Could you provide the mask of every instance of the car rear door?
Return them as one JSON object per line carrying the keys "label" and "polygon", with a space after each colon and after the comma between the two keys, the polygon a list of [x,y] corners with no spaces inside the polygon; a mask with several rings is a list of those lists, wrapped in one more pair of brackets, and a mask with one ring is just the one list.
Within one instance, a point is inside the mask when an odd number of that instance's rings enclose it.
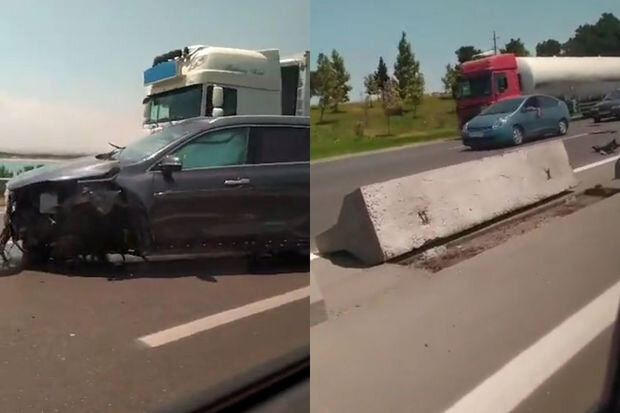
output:
{"label": "car rear door", "polygon": [[309,247],[309,196],[310,192],[309,147],[309,126],[258,125],[252,127],[250,135],[249,158],[254,167],[252,182],[256,191],[255,205],[262,228],[260,239],[268,244],[275,244],[276,249],[303,249]]}
{"label": "car rear door", "polygon": [[250,128],[234,126],[206,132],[193,138],[179,147],[173,149],[167,154],[179,157],[182,163],[182,170],[167,174],[157,169],[157,165],[152,169],[154,183],[153,203],[149,211],[149,219],[155,247],[160,250],[187,250],[238,247],[238,242],[247,239],[256,219],[253,209],[255,194],[251,177],[254,167],[248,163],[248,145]]}
{"label": "car rear door", "polygon": [[557,131],[559,122],[564,115],[560,101],[554,98],[547,96],[543,96],[538,99],[541,101],[543,119],[545,131],[547,133],[552,133]]}

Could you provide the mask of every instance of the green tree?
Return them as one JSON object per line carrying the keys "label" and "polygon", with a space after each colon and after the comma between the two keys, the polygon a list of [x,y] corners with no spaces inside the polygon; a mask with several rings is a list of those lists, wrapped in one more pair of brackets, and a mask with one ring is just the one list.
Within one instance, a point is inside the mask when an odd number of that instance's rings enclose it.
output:
{"label": "green tree", "polygon": [[444,87],[444,91],[451,94],[453,98],[456,98],[456,94],[458,86],[459,71],[459,65],[452,66],[450,63],[446,67],[446,71],[445,75],[441,79]]}
{"label": "green tree", "polygon": [[374,73],[364,76],[364,85],[368,103],[371,108],[372,106],[372,96],[379,94],[379,89],[377,83],[376,77]]}
{"label": "green tree", "polygon": [[311,75],[311,91],[313,96],[317,96],[319,100],[320,115],[319,122],[323,122],[324,113],[326,108],[331,105],[332,99],[332,95],[336,82],[335,72],[329,58],[322,53],[320,53],[317,58],[317,68]]}
{"label": "green tree", "polygon": [[393,79],[388,78],[384,85],[382,92],[382,103],[387,122],[387,135],[391,135],[391,117],[397,115],[402,115],[403,108],[402,105],[402,100],[398,88],[398,83]]}
{"label": "green tree", "polygon": [[398,45],[398,52],[394,69],[394,75],[398,82],[398,88],[401,99],[411,103],[415,111],[422,99],[424,91],[424,78],[420,70],[420,64],[416,59],[411,49],[411,45],[406,37],[406,33],[402,32],[401,38]]}
{"label": "green tree", "polygon": [[387,66],[384,61],[382,57],[380,57],[378,67],[375,73],[375,77],[378,89],[381,91],[383,91],[387,82],[389,81],[389,78]]}
{"label": "green tree", "polygon": [[501,53],[512,53],[517,56],[529,56],[530,52],[526,49],[524,44],[520,38],[515,39],[511,38],[509,42],[505,46],[501,51]]}
{"label": "green tree", "polygon": [[352,88],[349,84],[350,76],[345,67],[343,57],[334,49],[331,56],[331,64],[334,71],[335,80],[334,81],[334,87],[332,91],[332,108],[336,113],[338,110],[338,105],[349,101],[349,93]]}
{"label": "green tree", "polygon": [[564,54],[571,56],[620,56],[620,20],[611,13],[603,13],[599,19],[595,24],[587,24],[579,26],[575,31],[574,36],[569,39],[563,46]]}
{"label": "green tree", "polygon": [[536,44],[536,56],[556,56],[560,55],[562,50],[562,46],[560,42],[554,39],[549,39]]}
{"label": "green tree", "polygon": [[476,55],[482,52],[478,49],[472,46],[462,46],[455,51],[459,65],[468,61],[473,60],[475,55]]}

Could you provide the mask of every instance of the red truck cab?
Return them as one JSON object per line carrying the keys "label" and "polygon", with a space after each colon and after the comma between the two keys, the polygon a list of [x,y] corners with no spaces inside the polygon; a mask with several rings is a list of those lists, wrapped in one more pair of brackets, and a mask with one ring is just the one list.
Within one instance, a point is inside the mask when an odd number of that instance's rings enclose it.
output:
{"label": "red truck cab", "polygon": [[514,54],[499,54],[467,62],[461,65],[461,75],[458,86],[457,95],[457,112],[460,127],[477,115],[486,107],[496,102],[507,98],[519,96],[522,94],[516,58]]}

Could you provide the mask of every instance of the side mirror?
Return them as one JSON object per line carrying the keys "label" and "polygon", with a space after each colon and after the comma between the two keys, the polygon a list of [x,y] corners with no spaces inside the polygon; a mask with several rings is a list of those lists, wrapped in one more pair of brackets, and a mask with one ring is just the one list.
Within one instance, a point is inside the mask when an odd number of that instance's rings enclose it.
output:
{"label": "side mirror", "polygon": [[212,104],[214,108],[219,108],[224,105],[223,104],[224,98],[223,88],[219,86],[215,86],[213,87],[212,98]]}
{"label": "side mirror", "polygon": [[224,115],[224,111],[222,108],[216,107],[212,109],[212,117],[216,118]]}
{"label": "side mirror", "polygon": [[158,169],[165,173],[169,174],[173,172],[180,171],[182,168],[182,163],[179,157],[171,155],[166,155],[159,164]]}

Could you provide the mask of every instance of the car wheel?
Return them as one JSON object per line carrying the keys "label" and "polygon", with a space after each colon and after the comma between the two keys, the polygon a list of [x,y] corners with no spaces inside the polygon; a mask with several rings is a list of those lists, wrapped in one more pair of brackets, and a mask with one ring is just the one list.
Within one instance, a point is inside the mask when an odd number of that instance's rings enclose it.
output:
{"label": "car wheel", "polygon": [[593,118],[593,119],[595,123],[600,123],[601,119],[602,118],[596,117]]}
{"label": "car wheel", "polygon": [[50,248],[44,245],[38,245],[34,246],[30,246],[24,249],[23,260],[25,264],[30,265],[40,265],[46,263],[50,258],[51,252]]}
{"label": "car wheel", "polygon": [[523,143],[523,132],[521,128],[517,126],[514,126],[512,132],[512,141],[513,145],[519,145]]}
{"label": "car wheel", "polygon": [[568,124],[566,120],[564,119],[563,119],[559,121],[558,126],[558,131],[559,135],[566,135],[566,134],[568,130]]}

